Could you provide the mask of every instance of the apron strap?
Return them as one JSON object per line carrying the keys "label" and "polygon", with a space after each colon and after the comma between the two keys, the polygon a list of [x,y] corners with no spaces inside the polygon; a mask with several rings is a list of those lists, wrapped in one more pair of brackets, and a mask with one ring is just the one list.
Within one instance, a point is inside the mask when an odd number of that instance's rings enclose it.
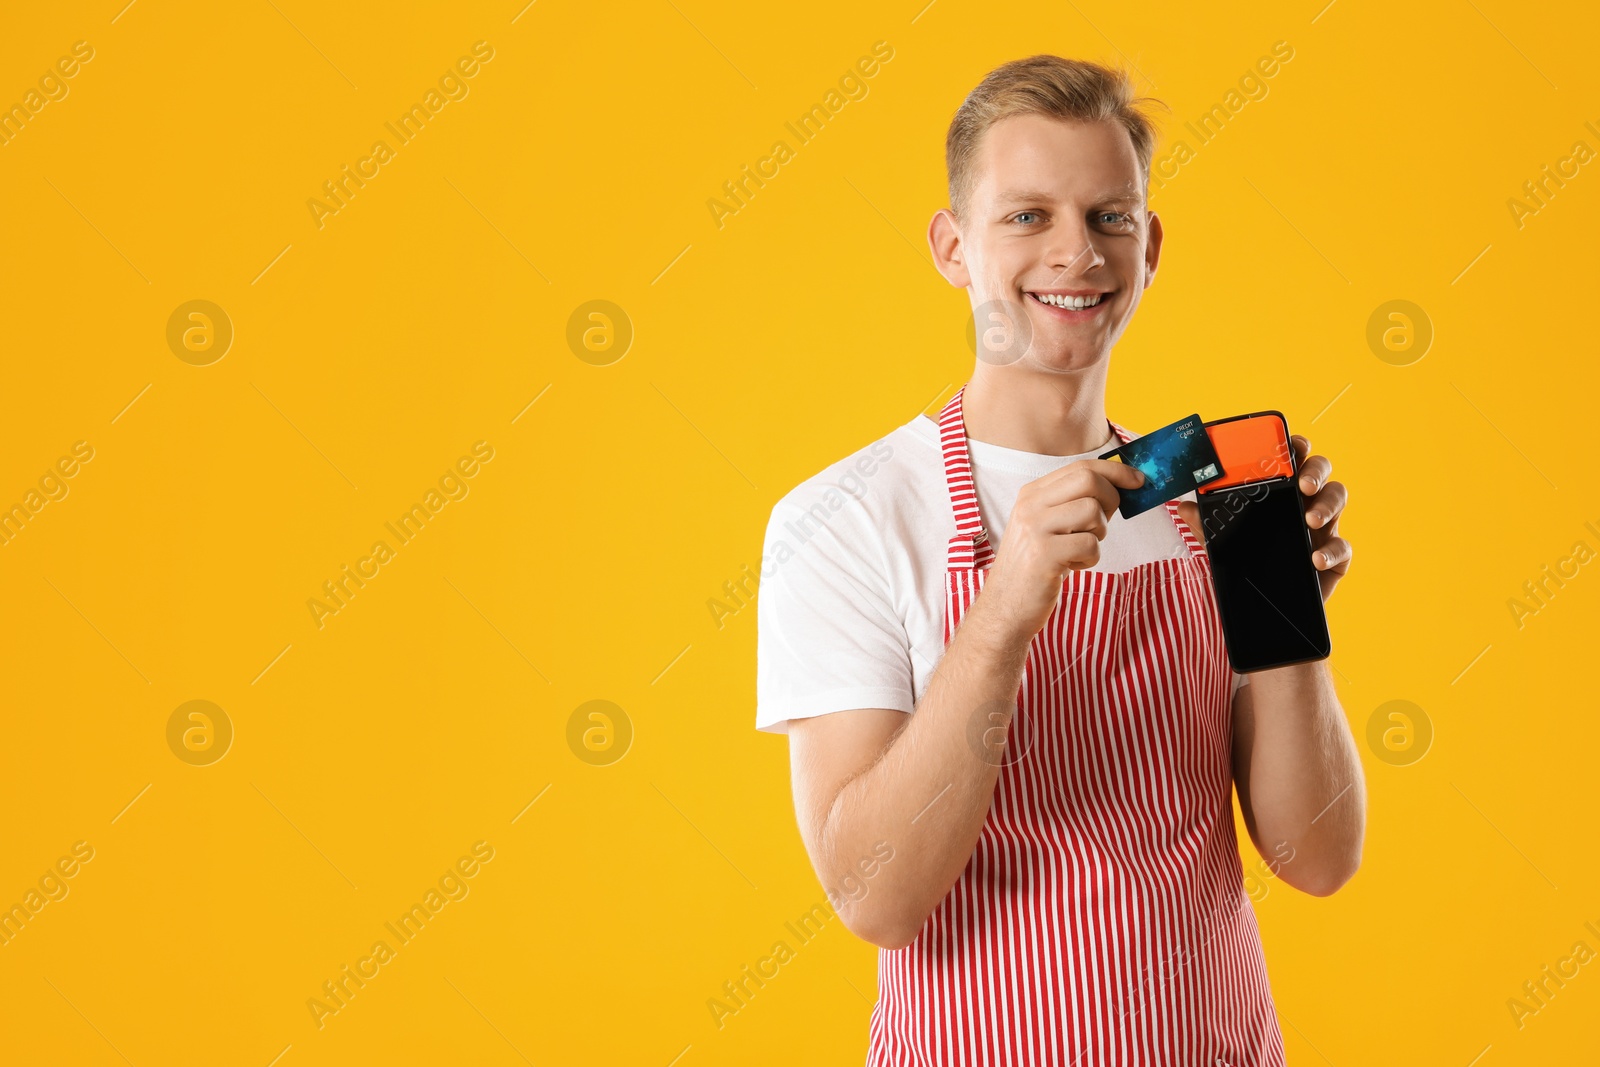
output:
{"label": "apron strap", "polygon": [[966,386],[963,385],[941,411],[939,418],[941,445],[949,495],[957,533],[947,544],[947,570],[971,570],[986,567],[992,562],[994,552],[981,519],[962,413],[962,402]]}

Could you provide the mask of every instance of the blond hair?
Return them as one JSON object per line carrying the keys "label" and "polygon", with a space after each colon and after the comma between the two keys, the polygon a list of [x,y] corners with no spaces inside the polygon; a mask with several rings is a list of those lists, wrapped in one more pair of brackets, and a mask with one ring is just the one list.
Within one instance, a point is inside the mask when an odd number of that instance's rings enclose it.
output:
{"label": "blond hair", "polygon": [[953,116],[947,135],[946,152],[950,204],[958,218],[964,218],[972,189],[974,169],[983,133],[1000,120],[1019,114],[1039,114],[1069,121],[1116,121],[1128,131],[1139,163],[1143,194],[1148,195],[1149,173],[1157,135],[1153,123],[1138,109],[1141,104],[1167,105],[1153,97],[1136,97],[1131,76],[1124,70],[1108,68],[1092,62],[1042,54],[1009,62],[990,72],[976,88],[971,91]]}

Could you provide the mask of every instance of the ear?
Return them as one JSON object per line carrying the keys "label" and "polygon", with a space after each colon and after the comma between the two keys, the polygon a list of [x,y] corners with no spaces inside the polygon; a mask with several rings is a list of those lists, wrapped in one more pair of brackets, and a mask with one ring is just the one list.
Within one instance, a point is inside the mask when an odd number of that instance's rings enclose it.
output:
{"label": "ear", "polygon": [[1159,216],[1153,212],[1149,214],[1147,239],[1145,253],[1146,277],[1144,287],[1147,288],[1153,283],[1156,273],[1163,241],[1164,231]]}
{"label": "ear", "polygon": [[967,288],[971,283],[971,277],[965,258],[958,220],[952,211],[947,208],[936,212],[930,222],[928,230],[928,239],[937,271],[954,287]]}

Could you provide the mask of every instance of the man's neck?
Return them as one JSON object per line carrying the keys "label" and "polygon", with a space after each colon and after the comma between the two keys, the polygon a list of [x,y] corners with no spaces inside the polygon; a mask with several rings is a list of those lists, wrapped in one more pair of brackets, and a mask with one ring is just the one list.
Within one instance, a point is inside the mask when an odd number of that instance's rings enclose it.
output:
{"label": "man's neck", "polygon": [[1018,366],[996,367],[979,361],[963,395],[963,415],[969,439],[1029,453],[1058,456],[1085,454],[1105,444],[1111,433],[1105,410],[1105,362],[1078,374],[1039,373]]}

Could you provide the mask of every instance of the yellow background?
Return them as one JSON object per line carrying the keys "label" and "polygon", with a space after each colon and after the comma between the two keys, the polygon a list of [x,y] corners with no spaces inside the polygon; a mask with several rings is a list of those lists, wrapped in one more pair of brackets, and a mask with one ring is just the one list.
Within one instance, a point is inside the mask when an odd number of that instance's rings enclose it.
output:
{"label": "yellow background", "polygon": [[[1600,150],[1595,14],[1581,5],[1257,3],[1196,15],[1185,5],[831,3],[778,8],[703,0],[344,6],[277,0],[224,5],[112,0],[8,12],[0,44],[0,102],[18,101],[80,39],[95,55],[0,153],[6,232],[0,503],[16,503],[81,439],[95,455],[0,553],[7,621],[0,903],[17,902],[80,839],[95,855],[0,953],[6,1062],[126,1063],[860,1063],[877,954],[834,921],[719,1030],[705,1004],[823,897],[793,826],[785,741],[754,731],[755,610],[714,623],[707,603],[758,560],[770,505],[803,478],[945,400],[970,372],[965,299],[931,270],[923,230],[944,199],[943,134],[954,108],[989,68],[1038,51],[1130,64],[1169,107],[1160,155],[1281,40],[1295,55],[1152,199],[1168,231],[1159,277],[1113,360],[1110,415],[1140,432],[1180,416],[1279,408],[1349,486],[1354,570],[1329,604],[1340,692],[1367,764],[1371,817],[1362,872],[1332,899],[1311,899],[1275,881],[1257,907],[1291,1063],[1488,1065],[1572,1063],[1600,1021],[1600,966],[1588,965],[1519,1029],[1506,1003],[1600,927],[1592,667],[1600,567],[1588,565],[1519,629],[1506,603],[1597,528],[1593,306],[1600,174],[1592,161],[1519,229],[1506,203],[1581,140]],[[306,1005],[480,840],[496,850],[469,887],[319,1030]],[[306,605],[481,439],[495,459],[320,630]],[[320,230],[306,205],[480,39],[495,57]],[[881,40],[895,56],[720,230],[706,205]],[[167,319],[194,298],[220,305],[236,332],[224,359],[192,367],[167,347]],[[198,698],[222,707],[236,734],[220,762],[192,767],[167,746],[173,709]],[[1436,334],[1420,362],[1394,367],[1367,346],[1368,317],[1395,298],[1421,306]],[[568,317],[597,298],[622,307],[636,334],[623,359],[595,367],[568,348]],[[634,735],[622,760],[592,767],[568,748],[567,720],[590,699],[622,708]],[[1413,701],[1435,732],[1423,759],[1392,766],[1366,741],[1370,716],[1387,700]]]}

